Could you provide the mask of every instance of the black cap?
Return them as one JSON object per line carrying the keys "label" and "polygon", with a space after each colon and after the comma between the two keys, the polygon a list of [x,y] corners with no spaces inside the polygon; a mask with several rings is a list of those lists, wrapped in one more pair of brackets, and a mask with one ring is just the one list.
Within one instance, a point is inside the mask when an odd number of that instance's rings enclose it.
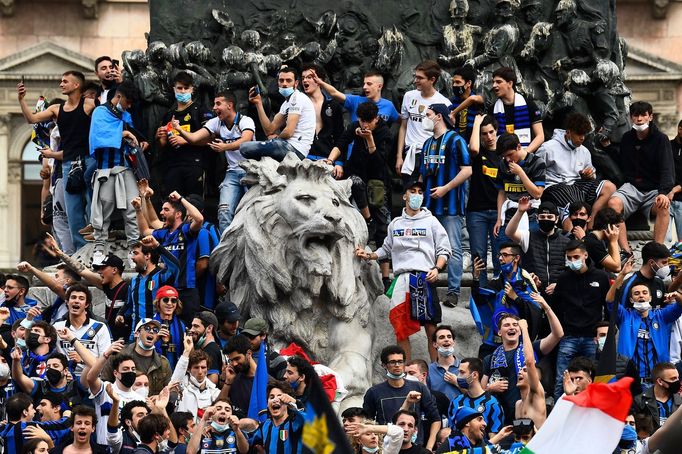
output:
{"label": "black cap", "polygon": [[455,129],[451,121],[449,116],[450,110],[447,105],[440,103],[432,104],[427,108],[433,111],[433,112],[442,116],[444,121],[449,129]]}
{"label": "black cap", "polygon": [[421,181],[417,178],[412,178],[405,183],[404,188],[404,192],[414,187],[418,187],[420,188],[424,191],[426,188],[424,182]]}
{"label": "black cap", "polygon": [[116,255],[111,253],[105,257],[102,261],[96,264],[94,262],[91,267],[95,270],[97,270],[104,267],[109,266],[115,267],[122,273],[124,269],[124,265],[123,260]]}
{"label": "black cap", "polygon": [[220,324],[226,321],[230,323],[241,320],[242,317],[239,308],[233,303],[229,301],[220,303],[215,309],[215,314]]}
{"label": "black cap", "polygon": [[545,201],[540,204],[537,211],[537,214],[552,214],[558,216],[559,213],[557,208],[555,204],[551,202],[547,201]]}

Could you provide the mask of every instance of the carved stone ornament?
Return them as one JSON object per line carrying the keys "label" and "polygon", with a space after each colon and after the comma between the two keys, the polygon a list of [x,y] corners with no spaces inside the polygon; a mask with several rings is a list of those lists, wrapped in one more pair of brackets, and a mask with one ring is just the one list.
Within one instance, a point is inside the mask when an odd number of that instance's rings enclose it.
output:
{"label": "carved stone ornament", "polygon": [[0,0],[0,15],[7,17],[13,16],[14,14],[15,0]]}
{"label": "carved stone ornament", "polygon": [[99,10],[98,1],[100,0],[81,0],[82,8],[82,12],[83,16],[87,19],[97,19]]}
{"label": "carved stone ornament", "polygon": [[652,0],[652,17],[659,20],[666,19],[668,9],[670,5],[670,0]]}

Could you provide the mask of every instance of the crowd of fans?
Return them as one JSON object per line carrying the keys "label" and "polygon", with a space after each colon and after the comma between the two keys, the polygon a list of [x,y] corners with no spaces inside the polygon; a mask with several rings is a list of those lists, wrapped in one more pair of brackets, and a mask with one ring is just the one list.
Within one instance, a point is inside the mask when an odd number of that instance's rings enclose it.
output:
{"label": "crowd of fans", "polygon": [[[56,452],[157,453],[301,453],[303,415],[314,375],[335,375],[292,348],[282,356],[267,343],[268,323],[256,318],[245,320],[208,268],[208,260],[248,188],[242,183],[244,159],[295,157],[325,162],[334,178],[352,180],[352,201],[366,221],[370,246],[357,244],[356,259],[378,260],[391,306],[390,318],[397,344],[384,347],[379,358],[387,379],[367,389],[362,407],[348,407],[341,414],[344,428],[357,453],[441,453],[486,447],[489,452],[519,452],[543,424],[560,396],[581,393],[596,379],[596,365],[613,358],[613,375],[633,377],[634,404],[618,448],[647,452],[646,442],[682,404],[678,369],[682,363],[682,274],[672,274],[666,240],[672,215],[680,239],[682,233],[682,132],[671,141],[655,127],[652,105],[637,101],[630,106],[632,128],[622,139],[618,161],[628,182],[619,186],[600,178],[583,143],[593,127],[588,118],[576,111],[545,141],[540,108],[515,89],[515,71],[502,67],[493,72],[492,101],[474,93],[475,74],[468,66],[453,71],[454,98],[448,100],[434,88],[442,73],[437,63],[426,59],[414,68],[414,90],[406,92],[400,110],[382,96],[383,77],[374,71],[365,75],[362,95],[342,93],[326,82],[323,69],[315,65],[280,68],[277,78],[281,108],[270,113],[257,87],[248,92],[255,119],[240,111],[234,92],[217,92],[211,110],[193,98],[193,78],[184,71],[174,75],[175,104],[167,112],[154,137],[144,137],[135,126],[136,88],[121,77],[116,61],[104,56],[95,62],[99,83],[88,87],[81,72],[68,71],[59,85],[67,100],[29,109],[23,82],[17,86],[20,108],[42,145],[44,222],[52,227],[44,247],[61,261],[51,274],[22,261],[14,274],[4,276],[0,320],[0,436],[5,454]],[[477,357],[459,357],[454,329],[442,323],[443,310],[460,304],[462,274],[469,268],[473,276],[470,309],[483,338]],[[208,219],[204,207],[206,155],[225,156],[225,176],[219,188],[217,219]],[[639,211],[654,219],[653,240],[644,245],[636,272],[624,220]],[[264,422],[248,416],[260,351],[270,377]],[[402,216],[390,220],[393,169],[404,183]],[[29,276],[38,280],[56,295],[47,305],[29,297]],[[429,358],[413,356],[409,337],[425,327]],[[151,177],[144,153],[152,143],[160,152],[161,179]],[[113,236],[127,242],[129,263],[106,251]],[[93,316],[91,286],[105,293],[104,318]],[[73,256],[88,241],[95,242],[91,269]],[[618,331],[617,357],[602,355],[611,329]],[[329,398],[339,404],[345,392],[340,377],[333,377]],[[435,285],[441,271],[447,271],[447,296],[440,302]],[[155,192],[164,195],[161,207],[153,205]],[[118,222],[124,229],[120,238],[111,227]]]}

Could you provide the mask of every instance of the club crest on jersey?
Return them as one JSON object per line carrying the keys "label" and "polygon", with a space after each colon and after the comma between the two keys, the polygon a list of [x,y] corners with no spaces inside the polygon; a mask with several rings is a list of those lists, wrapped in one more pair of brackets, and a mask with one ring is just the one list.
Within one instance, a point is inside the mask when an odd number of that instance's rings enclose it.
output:
{"label": "club crest on jersey", "polygon": [[151,280],[147,282],[147,288],[149,291],[153,291],[155,289],[155,285],[156,286],[154,281]]}
{"label": "club crest on jersey", "polygon": [[425,105],[419,105],[418,110],[419,113],[421,114],[425,111],[426,107]]}
{"label": "club crest on jersey", "polygon": [[281,429],[279,432],[279,439],[282,441],[287,441],[289,437],[288,436],[288,430],[284,429]]}

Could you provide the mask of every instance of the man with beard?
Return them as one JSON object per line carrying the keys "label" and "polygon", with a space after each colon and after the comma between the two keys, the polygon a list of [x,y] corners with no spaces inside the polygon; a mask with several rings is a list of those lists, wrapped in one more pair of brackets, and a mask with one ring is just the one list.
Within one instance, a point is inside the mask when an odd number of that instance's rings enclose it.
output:
{"label": "man with beard", "polygon": [[512,427],[508,425],[488,441],[486,441],[486,429],[487,425],[481,413],[468,407],[461,407],[455,414],[455,426],[452,435],[444,441],[436,452],[442,454],[463,450],[467,452],[473,448],[483,448],[487,445],[490,449],[484,452],[499,453],[498,447],[489,445],[494,445],[512,433]]}
{"label": "man with beard", "polygon": [[101,84],[97,88],[95,99],[95,103],[98,105],[102,105],[109,101],[114,97],[116,90],[116,85],[122,81],[121,73],[117,62],[115,63],[109,56],[100,56],[95,61],[95,73]]}
{"label": "man with beard", "polygon": [[55,352],[47,357],[45,379],[30,378],[24,375],[20,365],[21,357],[21,350],[17,348],[12,350],[12,375],[14,380],[18,385],[20,389],[28,394],[33,398],[34,402],[39,402],[47,395],[55,395],[59,397],[64,406],[64,410],[71,408],[74,405],[80,403],[82,391],[79,387],[79,380],[67,380],[68,368],[68,361],[65,355]]}
{"label": "man with beard", "polygon": [[223,368],[223,355],[219,344],[216,340],[216,331],[218,328],[218,322],[216,317],[212,312],[204,311],[196,314],[192,320],[190,330],[190,335],[192,336],[195,348],[204,351],[210,359],[210,368],[207,372],[207,378],[217,385]]}
{"label": "man with beard", "polygon": [[[155,239],[151,235],[144,238],[137,244],[133,246],[129,256],[130,261],[138,275],[132,278],[130,282],[126,305],[120,309],[115,319],[116,327],[124,326],[128,317],[132,317],[132,322],[136,325],[139,320],[154,317],[154,307],[153,302],[156,291],[166,285],[173,286],[179,273],[179,260]],[[163,260],[164,267],[159,266],[159,259]]]}
{"label": "man with beard", "polygon": [[[172,192],[164,203],[160,212],[163,228],[151,229],[146,218],[143,214],[139,203],[135,204],[138,222],[141,234],[145,236],[152,235],[158,242],[169,250],[177,259],[179,263],[179,273],[173,286],[179,291],[180,299],[183,303],[183,312],[180,316],[186,324],[190,324],[193,315],[199,311],[200,305],[200,299],[197,287],[196,270],[196,248],[192,246],[192,239],[197,237],[203,225],[204,218],[200,211],[186,199],[176,192]],[[190,223],[185,223],[186,218],[190,219]]]}
{"label": "man with beard", "polygon": [[249,444],[244,434],[240,428],[240,422],[238,417],[234,415],[232,406],[228,400],[220,398],[213,402],[213,406],[207,408],[196,427],[187,445],[186,454],[220,454],[235,453],[246,454],[249,450]]}
{"label": "man with beard", "polygon": [[101,444],[107,444],[107,424],[106,417],[112,409],[113,400],[105,388],[112,382],[102,381],[99,377],[100,371],[109,357],[113,356],[111,363],[113,371],[112,389],[119,397],[119,409],[131,401],[144,400],[143,396],[132,389],[136,376],[136,363],[132,356],[121,353],[123,346],[123,341],[116,341],[111,346],[95,363],[88,373],[87,378],[88,384],[99,421],[97,427],[97,441]]}
{"label": "man with beard", "polygon": [[[136,326],[134,332],[134,342],[127,345],[120,351],[124,355],[128,355],[133,359],[136,366],[136,371],[140,371],[149,378],[149,395],[157,395],[170,381],[172,373],[168,360],[156,351],[155,346],[160,334],[161,324],[158,320],[147,318],[139,321]],[[103,380],[111,382],[115,379],[114,369],[115,358],[107,361],[103,366],[101,376]],[[98,368],[98,363],[92,369]],[[99,389],[96,385],[93,390]]]}
{"label": "man with beard", "polygon": [[265,355],[268,365],[268,373],[273,377],[279,380],[284,379],[287,364],[286,359],[268,344],[268,333],[269,327],[267,322],[261,318],[250,318],[242,327],[241,334],[249,339],[251,345],[250,349],[255,355],[257,360],[258,353],[262,344],[264,344],[265,350]]}
{"label": "man with beard", "polygon": [[[79,281],[79,275],[64,264],[57,265],[57,269],[53,276],[33,266],[27,262],[22,262],[17,265],[17,271],[24,273],[28,273],[34,276],[57,295],[51,306],[42,311],[42,318],[47,321],[60,319],[68,312],[64,302],[66,291],[69,286]],[[56,240],[48,233],[44,243],[46,247],[54,252],[52,245],[56,246]],[[75,263],[81,263],[74,259]],[[63,255],[70,258],[67,254]]]}
{"label": "man with beard", "polygon": [[228,358],[233,374],[228,373],[226,381],[222,389],[220,397],[228,397],[234,406],[237,413],[246,416],[248,410],[251,397],[251,392],[256,371],[257,364],[253,357],[253,353],[249,340],[243,335],[239,335],[230,340],[224,350]]}
{"label": "man with beard", "polygon": [[91,436],[95,432],[98,420],[94,408],[87,406],[78,406],[74,408],[73,413],[70,419],[71,431],[73,434],[72,442],[64,445],[56,446],[51,452],[54,454],[105,454],[109,451],[106,446],[91,442]]}
{"label": "man with beard", "polygon": [[295,408],[295,398],[291,395],[292,391],[289,385],[283,382],[271,381],[267,386],[267,402],[268,418],[258,427],[252,440],[252,446],[261,446],[266,454],[285,453],[302,453],[302,445],[301,441],[304,422],[304,416]]}
{"label": "man with beard", "polygon": [[96,357],[101,357],[111,345],[111,339],[109,331],[105,323],[91,318],[91,312],[92,296],[88,287],[81,284],[74,284],[66,292],[68,313],[65,319],[58,321],[53,325],[58,332],[67,327],[75,336],[69,341],[62,339],[57,344],[57,351],[66,355],[70,361],[69,365],[75,377],[80,377],[84,368],[81,357],[73,346],[77,340],[84,346]]}

